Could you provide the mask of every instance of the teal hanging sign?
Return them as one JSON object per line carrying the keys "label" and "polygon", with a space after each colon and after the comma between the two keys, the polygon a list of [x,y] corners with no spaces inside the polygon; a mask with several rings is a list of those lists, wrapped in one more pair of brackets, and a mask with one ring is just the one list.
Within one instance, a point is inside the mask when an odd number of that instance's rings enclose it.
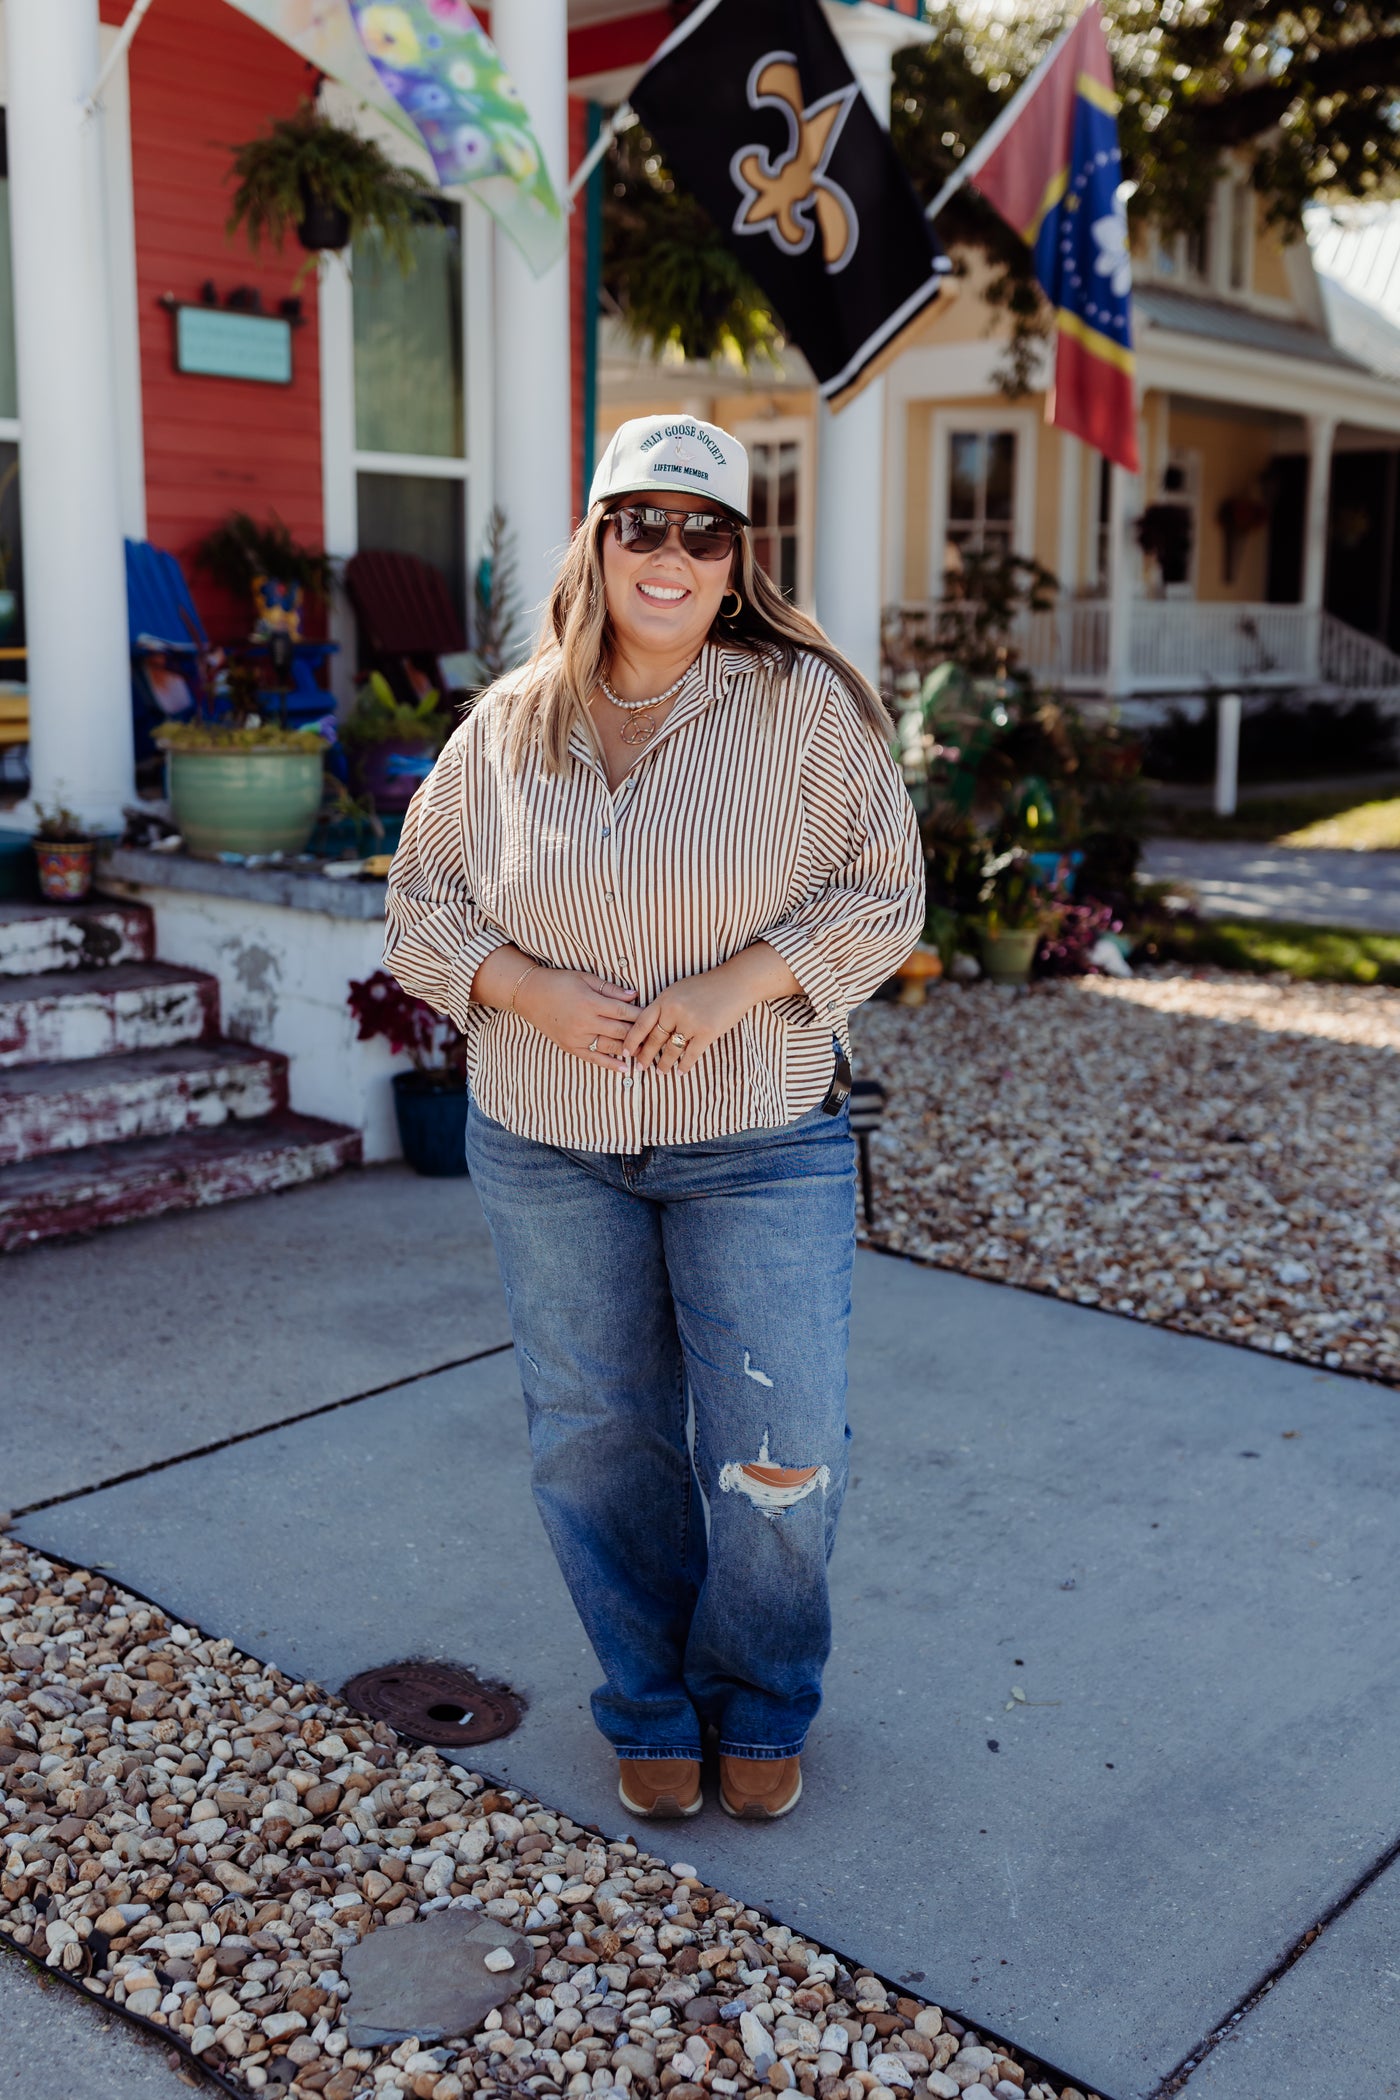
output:
{"label": "teal hanging sign", "polygon": [[238,379],[273,385],[290,385],[293,379],[292,326],[289,319],[194,305],[179,305],[174,308],[176,370],[185,373]]}

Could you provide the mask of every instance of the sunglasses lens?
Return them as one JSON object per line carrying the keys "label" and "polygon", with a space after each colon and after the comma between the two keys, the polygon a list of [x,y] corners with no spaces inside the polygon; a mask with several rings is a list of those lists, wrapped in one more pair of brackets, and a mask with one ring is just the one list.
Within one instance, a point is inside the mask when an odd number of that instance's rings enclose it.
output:
{"label": "sunglasses lens", "polygon": [[683,548],[698,560],[715,560],[731,555],[735,543],[736,529],[732,522],[726,519],[702,514],[692,514],[682,527],[681,536]]}
{"label": "sunglasses lens", "polygon": [[613,514],[616,537],[619,545],[641,554],[654,551],[664,544],[670,526],[665,514],[631,507],[623,507]]}

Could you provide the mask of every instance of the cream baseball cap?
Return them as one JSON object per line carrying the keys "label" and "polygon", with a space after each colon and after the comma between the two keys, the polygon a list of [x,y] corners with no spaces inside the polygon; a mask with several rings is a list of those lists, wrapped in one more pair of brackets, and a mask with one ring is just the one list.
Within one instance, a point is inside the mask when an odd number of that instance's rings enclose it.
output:
{"label": "cream baseball cap", "polygon": [[722,428],[682,414],[634,418],[622,424],[611,438],[597,466],[590,489],[589,506],[616,496],[653,490],[687,490],[709,498],[748,525],[749,461],[744,445]]}

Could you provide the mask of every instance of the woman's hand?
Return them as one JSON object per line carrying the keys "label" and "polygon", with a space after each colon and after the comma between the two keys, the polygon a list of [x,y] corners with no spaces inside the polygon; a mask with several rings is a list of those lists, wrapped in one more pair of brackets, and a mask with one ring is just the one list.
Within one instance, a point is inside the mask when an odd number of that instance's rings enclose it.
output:
{"label": "woman's hand", "polygon": [[629,1070],[629,1060],[619,1052],[635,1021],[637,993],[589,973],[538,965],[519,983],[513,1010],[563,1049],[591,1064],[621,1071]]}
{"label": "woman's hand", "polygon": [[[636,1015],[621,1047],[644,1069],[656,1064],[660,1070],[688,1073],[714,1041],[734,1027],[759,1002],[800,992],[799,982],[775,950],[760,941],[717,968],[677,982]],[[683,1046],[672,1038],[684,1037]]]}

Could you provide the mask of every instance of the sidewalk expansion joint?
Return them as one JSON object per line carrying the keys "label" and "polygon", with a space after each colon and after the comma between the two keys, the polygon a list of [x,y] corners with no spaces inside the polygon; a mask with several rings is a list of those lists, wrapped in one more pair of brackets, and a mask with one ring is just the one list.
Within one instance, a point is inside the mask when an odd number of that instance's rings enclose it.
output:
{"label": "sidewalk expansion joint", "polygon": [[1400,1861],[1400,1839],[1396,1840],[1328,1909],[1292,1943],[1280,1958],[1205,2038],[1190,2050],[1152,2093],[1148,2100],[1165,2100],[1183,2090],[1200,2067],[1323,1936],[1390,1868]]}
{"label": "sidewalk expansion joint", "polygon": [[[137,1597],[103,1572],[65,1562],[0,1534],[0,1940],[107,2011],[136,2022],[227,2093],[311,2100],[582,2100],[583,2088],[601,2100],[955,2100],[969,2085],[1000,2100],[1101,2100],[1095,2090],[708,1883],[695,1866],[657,1856],[398,1735],[309,1680],[303,1682]],[[449,1909],[508,1926],[520,1967],[495,2010],[388,2032],[358,2009],[344,1957],[370,1934],[392,1935],[376,1949],[413,1969],[422,1922]]]}
{"label": "sidewalk expansion joint", "polygon": [[345,1396],[129,1469],[81,1487],[34,1500],[8,1511],[12,1520],[70,1503],[278,1432],[301,1423],[398,1391],[450,1371],[463,1368],[509,1351],[514,1345],[506,1341]]}

